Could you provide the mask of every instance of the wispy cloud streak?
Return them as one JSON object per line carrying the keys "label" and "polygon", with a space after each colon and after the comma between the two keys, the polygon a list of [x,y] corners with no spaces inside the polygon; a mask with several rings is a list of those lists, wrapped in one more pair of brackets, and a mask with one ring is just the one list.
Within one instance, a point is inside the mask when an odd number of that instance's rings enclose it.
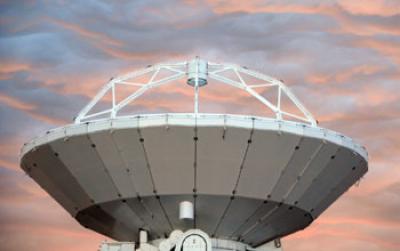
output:
{"label": "wispy cloud streak", "polygon": [[[400,144],[400,72],[400,2],[396,0],[346,1],[284,1],[272,0],[266,1],[186,0],[182,1],[81,2],[69,1],[4,1],[0,4],[0,244],[5,251],[96,250],[99,242],[106,238],[81,227],[37,185],[18,168],[19,149],[25,141],[56,126],[71,123],[71,119],[110,78],[157,62],[187,59],[198,55],[213,61],[238,63],[274,76],[285,81],[313,113],[323,126],[351,136],[366,146],[370,155],[370,171],[362,180],[360,186],[352,188],[307,229],[283,239],[286,251],[318,250],[391,251],[399,250],[400,172],[398,168]],[[131,109],[136,112],[185,112],[192,108],[192,90],[182,82],[167,88],[156,89],[139,99]],[[201,91],[201,110],[208,112],[231,112],[264,115],[262,105],[253,102],[243,93],[216,85]]]}

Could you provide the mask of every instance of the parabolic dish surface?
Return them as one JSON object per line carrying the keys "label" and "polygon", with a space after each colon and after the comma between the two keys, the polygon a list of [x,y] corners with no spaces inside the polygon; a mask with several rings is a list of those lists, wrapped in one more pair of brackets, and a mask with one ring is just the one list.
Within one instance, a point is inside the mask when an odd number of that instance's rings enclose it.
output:
{"label": "parabolic dish surface", "polygon": [[[161,238],[176,229],[200,228],[212,237],[239,240],[254,246],[305,228],[367,171],[367,154],[364,148],[345,136],[319,127],[298,123],[265,118],[233,115],[205,114],[158,114],[103,120],[71,125],[49,131],[46,135],[37,138],[24,146],[21,161],[22,168],[84,226],[121,241],[136,240],[139,229],[147,229],[152,239]],[[195,221],[186,222],[178,219],[179,201],[191,200],[195,207]]]}

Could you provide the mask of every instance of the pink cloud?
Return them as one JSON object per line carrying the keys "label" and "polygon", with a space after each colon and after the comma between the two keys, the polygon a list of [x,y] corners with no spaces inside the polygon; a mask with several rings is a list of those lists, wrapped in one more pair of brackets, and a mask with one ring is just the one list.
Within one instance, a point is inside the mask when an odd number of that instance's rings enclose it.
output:
{"label": "pink cloud", "polygon": [[[360,187],[351,189],[308,228],[284,239],[282,244],[287,251],[334,250],[392,251],[400,250],[398,234],[400,230],[398,217],[399,197],[398,183],[400,179],[399,162],[400,136],[398,132],[400,112],[397,105],[400,101],[398,88],[394,83],[400,79],[400,75],[394,71],[400,66],[400,47],[397,39],[400,34],[399,25],[393,21],[400,12],[399,2],[390,0],[350,1],[291,3],[280,1],[207,1],[203,3],[187,0],[185,4],[194,8],[193,13],[210,8],[207,18],[191,19],[192,12],[174,16],[174,11],[148,6],[143,14],[160,15],[164,13],[169,17],[166,23],[182,33],[177,34],[178,39],[196,45],[189,35],[195,29],[209,41],[208,47],[218,47],[220,51],[226,53],[225,47],[237,45],[248,46],[236,32],[229,40],[219,40],[213,30],[219,27],[221,36],[227,35],[218,25],[233,33],[223,17],[239,17],[238,12],[247,16],[260,13],[297,14],[328,17],[336,25],[312,30],[312,35],[323,33],[340,41],[321,41],[328,46],[345,47],[350,50],[362,50],[367,59],[372,57],[378,59],[376,64],[368,60],[340,71],[334,67],[327,72],[318,71],[318,65],[312,64],[313,70],[306,71],[304,82],[311,85],[304,85],[306,96],[299,95],[319,116],[320,125],[351,135],[365,144],[370,154],[370,171],[361,181]],[[19,170],[17,156],[24,140],[18,134],[7,137],[3,137],[0,143],[0,164],[4,170],[16,173],[16,178],[8,185],[9,189],[0,194],[0,245],[7,251],[31,250],[94,251],[105,237],[83,228],[72,218],[37,185]],[[136,48],[132,42],[114,36],[103,27],[83,25],[82,20],[64,21],[58,18],[39,18],[18,24],[17,19],[1,17],[0,23],[13,32],[12,36],[28,37],[51,31],[48,26],[41,26],[44,21],[51,23],[51,27],[72,34],[72,38],[94,48],[99,55],[125,64],[119,67],[118,72],[131,72],[135,67],[126,66],[133,62],[159,62],[164,58],[187,59],[190,52],[176,53],[164,46],[165,41],[159,41],[160,50]],[[66,65],[42,67],[42,57],[38,57],[37,62],[29,57],[37,51],[29,51],[31,44],[23,44],[27,47],[15,49],[15,54],[21,53],[23,60],[1,60],[0,80],[8,80],[20,73],[27,74],[27,81],[38,82],[41,87],[71,98],[77,95],[90,99],[110,78],[109,71],[98,69],[75,74]],[[213,85],[200,90],[201,111],[249,113],[268,116],[263,106],[239,90]],[[184,112],[193,110],[193,90],[182,81],[170,86],[153,90],[135,102],[134,109],[146,109],[152,112],[163,110]],[[70,122],[40,113],[40,105],[0,92],[0,106],[17,110],[37,121],[55,125],[62,125]],[[305,47],[296,48],[298,53],[285,53],[282,48],[295,43],[300,31],[295,29],[295,36],[267,52],[280,56],[264,59],[286,67],[298,66],[306,70],[312,56],[304,53]],[[254,54],[268,49],[261,38],[256,39],[262,42]],[[282,30],[271,30],[272,34],[289,35]],[[144,24],[151,28],[145,21],[137,19],[135,24]],[[245,53],[233,47],[235,54]],[[2,184],[9,181],[8,177],[1,180]],[[113,22],[117,22],[120,18],[113,16]],[[95,25],[97,20],[89,19]],[[342,104],[343,99],[350,104]],[[233,58],[241,56],[227,55]],[[301,23],[302,28],[309,28]]]}
{"label": "pink cloud", "polygon": [[58,25],[64,28],[65,29],[69,30],[78,35],[90,41],[97,41],[95,42],[103,43],[114,46],[122,46],[123,44],[122,42],[105,34],[106,33],[95,32],[82,27],[82,26],[68,22],[63,21],[54,19],[48,19],[49,21]]}
{"label": "pink cloud", "polygon": [[4,94],[0,93],[0,102],[12,108],[13,108],[24,111],[31,111],[37,108],[37,107],[31,104],[25,102]]}
{"label": "pink cloud", "polygon": [[0,63],[1,67],[0,68],[0,80],[3,80],[10,79],[15,73],[23,71],[28,71],[32,69],[31,65],[24,63],[20,63],[7,61],[3,61],[1,62]]}
{"label": "pink cloud", "polygon": [[360,65],[350,68],[347,69],[341,72],[333,72],[330,74],[325,73],[323,74],[319,74],[311,75],[307,77],[307,81],[311,83],[322,84],[344,83],[344,82],[349,80],[355,77],[355,76],[362,75],[366,76],[374,74],[382,70],[382,66],[374,65],[369,65],[363,64],[365,65]]}
{"label": "pink cloud", "polygon": [[400,4],[395,1],[388,1],[391,3],[381,0],[375,0],[364,2],[351,1],[321,2],[320,3],[312,2],[308,4],[300,3],[291,3],[275,1],[268,2],[260,1],[217,1],[209,0],[209,4],[214,12],[218,14],[222,14],[238,12],[255,13],[286,13],[326,15],[332,17],[340,24],[339,28],[330,31],[335,32],[362,35],[370,35],[386,33],[396,35],[400,35],[400,28],[395,25],[384,25],[377,23],[372,23],[358,22],[348,15],[367,15],[389,17],[400,13]]}
{"label": "pink cloud", "polygon": [[357,15],[371,15],[390,16],[400,14],[400,5],[398,1],[394,0],[370,0],[366,2],[353,1],[339,0],[338,3],[342,8],[351,13]]}
{"label": "pink cloud", "polygon": [[53,117],[50,117],[37,112],[38,107],[36,105],[32,104],[22,101],[10,96],[0,93],[0,103],[1,103],[10,107],[24,112],[36,120],[45,122],[49,124],[58,125],[65,124],[67,121]]}

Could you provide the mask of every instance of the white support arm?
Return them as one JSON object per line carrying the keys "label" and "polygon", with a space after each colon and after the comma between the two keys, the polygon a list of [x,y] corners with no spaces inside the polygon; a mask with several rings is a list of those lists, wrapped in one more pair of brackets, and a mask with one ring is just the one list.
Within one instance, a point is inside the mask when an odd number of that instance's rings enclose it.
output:
{"label": "white support arm", "polygon": [[[280,120],[289,118],[302,121],[307,122],[313,126],[317,126],[316,121],[311,114],[283,82],[267,75],[262,74],[234,64],[221,64],[209,62],[196,58],[195,60],[188,62],[157,64],[138,71],[132,72],[110,80],[93,99],[83,108],[75,119],[75,123],[80,123],[99,116],[110,114],[110,118],[119,118],[118,112],[127,105],[133,102],[147,91],[183,78],[188,77],[188,84],[194,86],[194,91],[193,95],[194,101],[193,113],[198,114],[199,110],[199,88],[208,84],[206,78],[212,79],[231,86],[246,92],[263,104],[269,109],[275,113],[276,119]],[[112,104],[110,108],[94,113],[90,113],[93,109],[110,90],[112,93]],[[275,104],[254,90],[263,87],[272,87],[277,88],[277,100]],[[121,101],[117,102],[118,91],[117,86],[133,86],[138,88]],[[282,95],[286,95],[302,116],[282,109]],[[197,68],[197,73],[189,72],[188,67],[194,66],[193,62],[202,64],[201,73]],[[196,78],[196,82],[191,82],[189,76],[197,76],[202,73],[203,82],[201,86],[199,82],[200,78]],[[139,78],[147,74],[151,74],[150,79],[146,82],[142,83]],[[161,70],[166,71],[168,75],[160,79],[156,80]],[[237,78],[228,77],[225,73],[234,73]],[[252,81],[248,80],[246,76],[252,77]]]}

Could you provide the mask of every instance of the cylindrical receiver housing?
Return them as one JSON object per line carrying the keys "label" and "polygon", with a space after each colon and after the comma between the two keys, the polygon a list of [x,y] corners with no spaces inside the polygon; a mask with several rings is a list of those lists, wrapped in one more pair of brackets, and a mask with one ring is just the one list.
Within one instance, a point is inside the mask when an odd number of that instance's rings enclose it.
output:
{"label": "cylindrical receiver housing", "polygon": [[187,68],[187,72],[188,76],[187,83],[192,86],[196,86],[196,85],[200,87],[206,85],[207,83],[208,66],[208,62],[204,60],[198,59],[200,58],[196,58],[191,61],[188,64]]}
{"label": "cylindrical receiver housing", "polygon": [[183,220],[187,219],[192,220],[194,219],[194,211],[192,202],[188,201],[182,201],[179,206],[179,219]]}
{"label": "cylindrical receiver housing", "polygon": [[139,243],[147,243],[148,239],[148,235],[147,231],[143,230],[140,230],[139,233]]}

